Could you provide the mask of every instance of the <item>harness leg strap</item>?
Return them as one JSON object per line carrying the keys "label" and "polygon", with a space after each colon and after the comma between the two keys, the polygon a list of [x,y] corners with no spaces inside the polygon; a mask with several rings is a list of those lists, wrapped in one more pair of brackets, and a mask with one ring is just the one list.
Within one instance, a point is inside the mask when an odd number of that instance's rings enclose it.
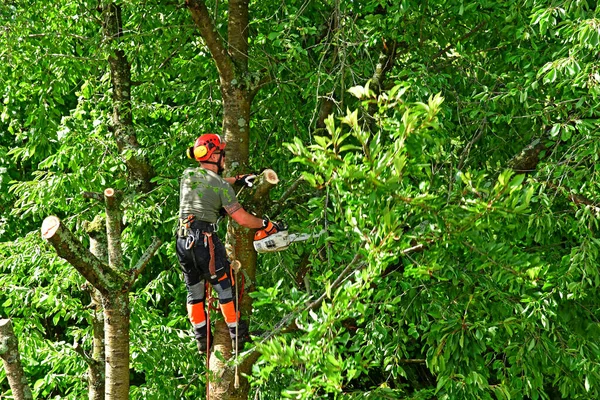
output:
{"label": "harness leg strap", "polygon": [[211,276],[211,280],[216,278],[216,272],[215,251],[214,244],[212,236],[212,233],[208,232],[202,232],[205,236],[205,244],[207,243],[209,250],[210,257],[209,266],[209,272]]}

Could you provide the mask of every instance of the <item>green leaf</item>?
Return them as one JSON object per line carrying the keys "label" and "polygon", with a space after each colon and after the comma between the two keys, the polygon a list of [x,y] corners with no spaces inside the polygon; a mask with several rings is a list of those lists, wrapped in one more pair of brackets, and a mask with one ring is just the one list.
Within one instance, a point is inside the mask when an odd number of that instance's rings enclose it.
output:
{"label": "green leaf", "polygon": [[557,72],[556,68],[553,68],[549,70],[549,71],[544,77],[543,79],[544,83],[552,83],[556,81],[557,77]]}
{"label": "green leaf", "polygon": [[360,86],[354,86],[349,89],[348,88],[348,92],[352,94],[354,96],[359,99],[361,99],[367,95],[367,92],[364,87]]}

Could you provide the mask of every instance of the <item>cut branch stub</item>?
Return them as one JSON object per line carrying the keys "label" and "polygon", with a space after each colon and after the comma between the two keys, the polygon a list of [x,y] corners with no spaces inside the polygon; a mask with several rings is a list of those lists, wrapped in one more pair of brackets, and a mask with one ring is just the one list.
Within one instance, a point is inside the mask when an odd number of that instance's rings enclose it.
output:
{"label": "cut branch stub", "polygon": [[106,188],[104,192],[105,197],[110,198],[114,198],[115,196],[115,190],[112,188]]}
{"label": "cut branch stub", "polygon": [[52,238],[56,233],[60,227],[60,221],[56,216],[51,216],[46,218],[43,222],[41,230],[42,238],[48,240]]}
{"label": "cut branch stub", "polygon": [[276,172],[271,169],[265,169],[262,173],[263,179],[268,183],[272,185],[276,185],[279,181],[278,174],[277,176]]}
{"label": "cut branch stub", "polygon": [[123,268],[123,260],[121,242],[121,233],[122,213],[120,207],[122,199],[122,192],[115,191],[113,188],[107,188],[104,192],[106,211],[106,226],[108,250],[109,262],[109,266],[115,271],[120,272]]}
{"label": "cut branch stub", "polygon": [[273,186],[279,183],[279,179],[276,172],[270,169],[265,169],[262,173],[257,179],[256,189],[254,193],[252,203],[256,204],[256,212],[263,213],[269,207],[270,203],[269,193]]}
{"label": "cut branch stub", "polygon": [[90,284],[103,293],[106,293],[113,289],[120,288],[124,282],[120,278],[109,269],[96,257],[87,249],[80,242],[70,231],[67,227],[63,225],[58,217],[54,216],[49,216],[43,221],[41,229],[42,238],[48,241],[55,249],[58,255],[67,261],[83,275]]}

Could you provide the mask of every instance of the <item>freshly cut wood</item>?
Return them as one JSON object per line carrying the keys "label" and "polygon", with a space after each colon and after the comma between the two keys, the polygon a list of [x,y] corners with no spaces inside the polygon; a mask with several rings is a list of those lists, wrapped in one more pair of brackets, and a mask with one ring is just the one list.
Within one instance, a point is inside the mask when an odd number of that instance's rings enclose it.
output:
{"label": "freshly cut wood", "polygon": [[279,183],[279,179],[277,174],[274,170],[270,169],[266,169],[258,176],[256,186],[254,193],[252,197],[252,202],[255,206],[254,211],[259,215],[263,214],[266,207],[269,202],[269,193],[272,188]]}
{"label": "freshly cut wood", "polygon": [[55,216],[49,216],[43,221],[41,229],[42,238],[47,239],[48,239],[52,238],[60,226],[60,220]]}
{"label": "freshly cut wood", "polygon": [[270,169],[265,169],[262,173],[263,178],[264,176],[265,181],[271,184],[271,185],[275,185],[280,182],[277,174],[274,170]]}
{"label": "freshly cut wood", "polygon": [[96,288],[103,293],[120,288],[123,284],[123,280],[115,273],[108,268],[86,248],[81,243],[66,226],[63,225],[58,217],[54,216],[49,216],[43,221],[41,231],[42,237],[47,240],[55,249],[58,255],[67,261],[74,267]]}

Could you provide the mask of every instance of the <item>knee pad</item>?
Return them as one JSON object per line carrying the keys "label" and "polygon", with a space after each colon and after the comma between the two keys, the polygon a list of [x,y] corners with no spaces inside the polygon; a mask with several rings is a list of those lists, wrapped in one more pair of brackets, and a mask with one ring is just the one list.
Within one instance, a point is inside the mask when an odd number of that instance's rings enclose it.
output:
{"label": "knee pad", "polygon": [[229,280],[224,280],[219,282],[213,286],[218,293],[219,303],[222,304],[229,302],[233,300],[233,291]]}
{"label": "knee pad", "polygon": [[205,294],[205,285],[204,281],[200,281],[199,283],[192,285],[188,286],[188,303],[193,304],[193,303],[197,303],[204,300]]}

